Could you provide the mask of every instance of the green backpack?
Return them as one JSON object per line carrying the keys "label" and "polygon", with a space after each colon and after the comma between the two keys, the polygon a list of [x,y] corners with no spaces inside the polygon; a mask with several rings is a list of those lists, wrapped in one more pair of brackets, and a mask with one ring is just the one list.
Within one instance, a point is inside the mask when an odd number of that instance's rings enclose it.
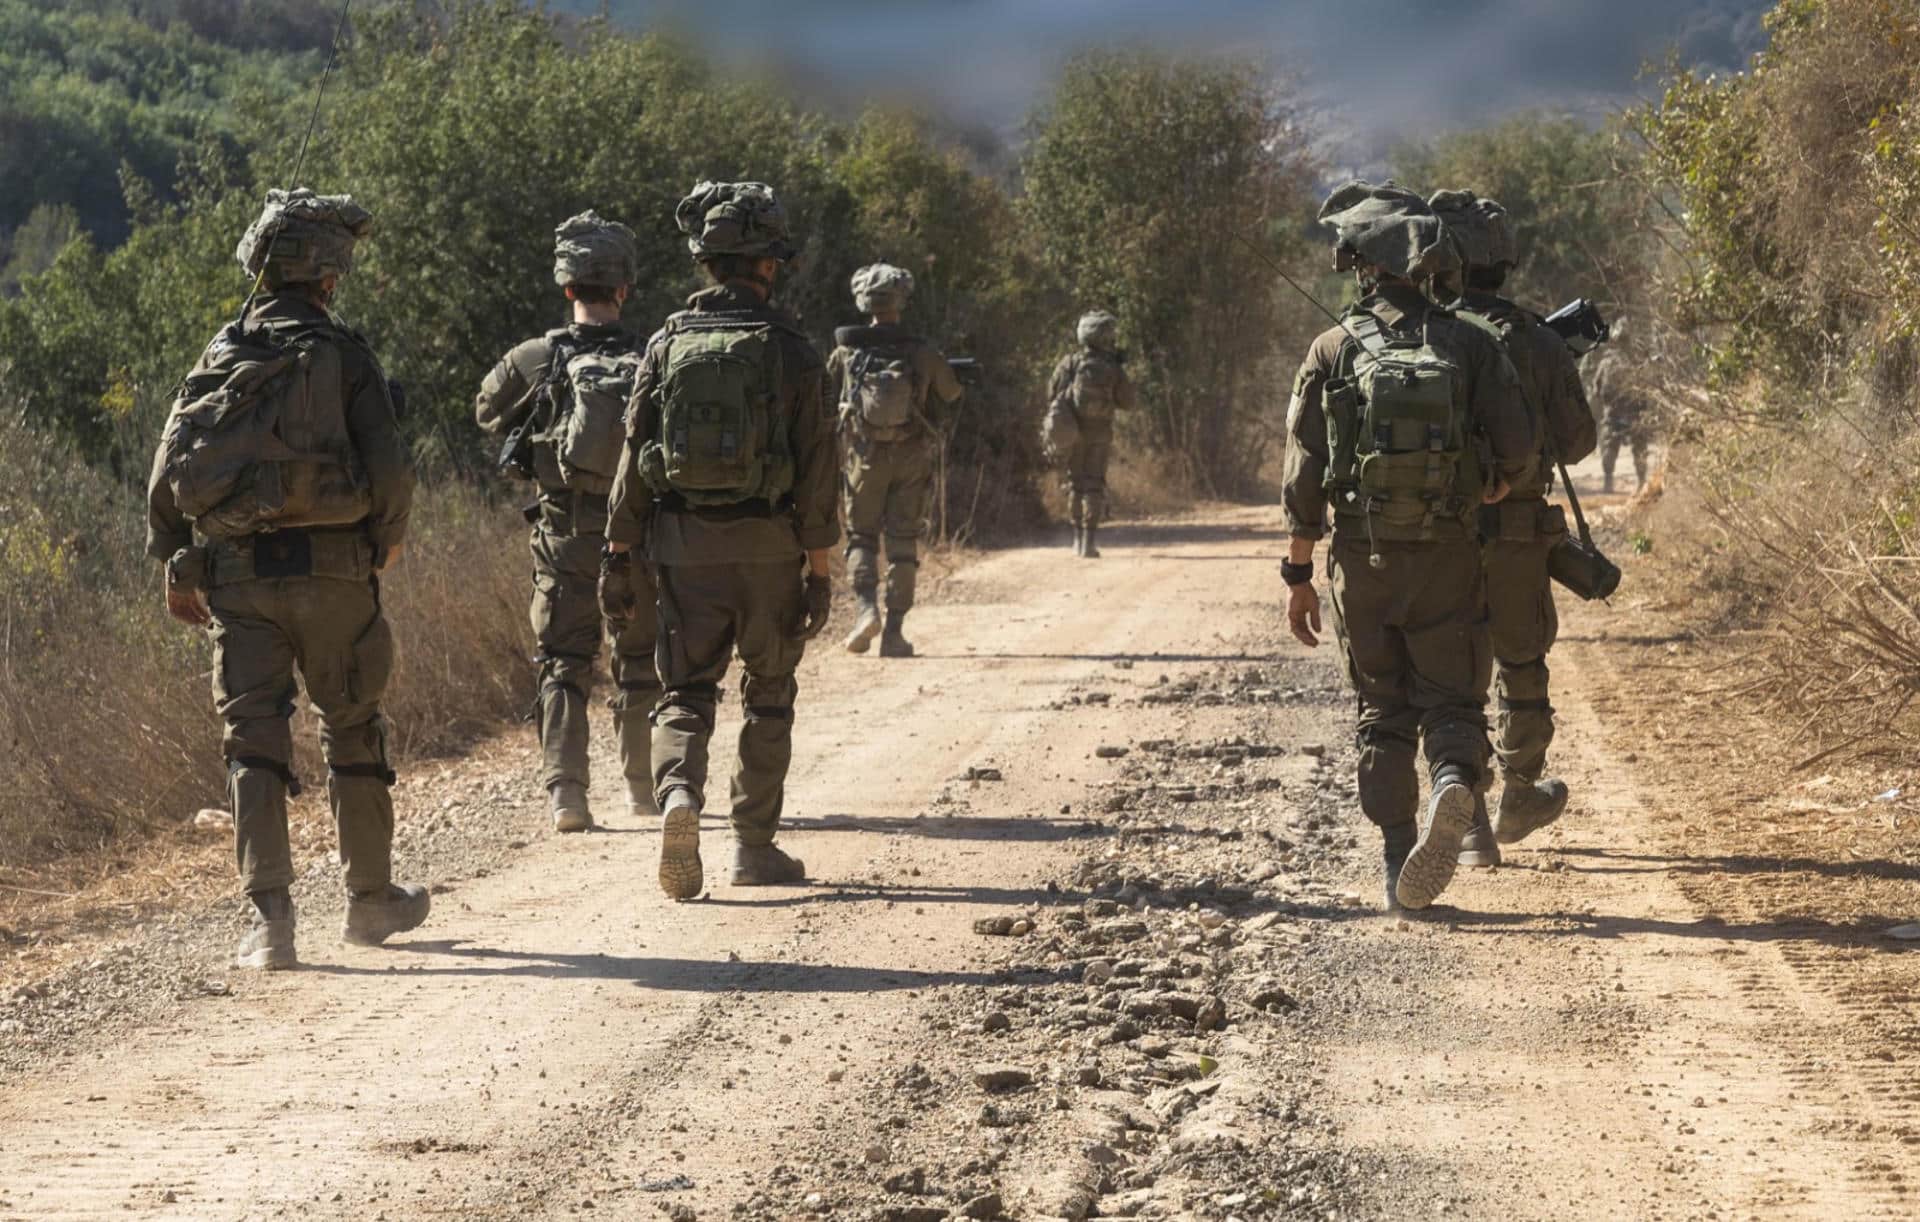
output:
{"label": "green backpack", "polygon": [[347,428],[339,344],[352,338],[323,326],[248,328],[233,322],[219,334],[179,390],[163,435],[162,473],[180,511],[209,537],[239,537],[270,529],[354,524],[371,512],[368,478]]}
{"label": "green backpack", "polygon": [[532,440],[551,448],[552,467],[562,488],[603,497],[611,491],[625,440],[625,413],[637,379],[642,358],[625,339],[580,347],[567,331],[550,335],[554,345],[548,372],[549,425]]}
{"label": "green backpack", "polygon": [[1484,486],[1483,465],[1465,398],[1463,370],[1431,325],[1435,313],[1448,320],[1452,316],[1436,310],[1423,319],[1418,338],[1389,335],[1370,311],[1355,308],[1344,323],[1350,337],[1341,352],[1340,375],[1328,381],[1322,394],[1330,456],[1325,486],[1337,513],[1365,514],[1374,537],[1406,541],[1438,538],[1437,523],[1467,524],[1477,512]]}
{"label": "green backpack", "polygon": [[759,317],[731,317],[690,312],[670,319],[666,327],[658,395],[660,415],[654,437],[640,452],[641,473],[655,493],[675,494],[692,505],[727,506],[760,499],[776,505],[792,491],[795,475],[788,423],[778,398],[783,379],[780,327]]}

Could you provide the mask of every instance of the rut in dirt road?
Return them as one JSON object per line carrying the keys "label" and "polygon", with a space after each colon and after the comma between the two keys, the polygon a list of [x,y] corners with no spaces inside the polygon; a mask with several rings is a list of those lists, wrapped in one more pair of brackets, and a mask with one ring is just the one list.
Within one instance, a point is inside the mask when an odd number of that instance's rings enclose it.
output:
{"label": "rut in dirt road", "polygon": [[[231,979],[232,995],[194,999],[117,1044],[47,1061],[0,1097],[0,1217],[549,1216],[935,1219],[946,1217],[1904,1217],[1919,1140],[1911,1078],[1919,958],[1876,951],[1869,930],[1809,920],[1729,918],[1703,908],[1698,881],[1727,867],[1689,852],[1688,830],[1641,781],[1656,758],[1622,743],[1594,692],[1616,682],[1603,646],[1581,643],[1557,653],[1558,765],[1575,787],[1572,812],[1491,872],[1464,871],[1428,917],[1405,921],[1378,913],[1378,841],[1353,808],[1350,698],[1333,652],[1292,646],[1278,615],[1278,515],[1245,509],[1116,530],[1104,561],[1075,562],[1061,548],[999,552],[964,570],[919,618],[924,657],[896,665],[817,650],[804,669],[787,833],[818,885],[666,902],[652,883],[654,829],[620,823],[594,836],[531,836],[507,867],[443,890],[431,926],[382,953],[337,947],[328,929],[302,928],[303,972]],[[708,820],[709,883],[720,883],[726,831]],[[1872,1011],[1844,985],[1875,969]],[[1590,640],[1592,611],[1572,610],[1568,635]]]}

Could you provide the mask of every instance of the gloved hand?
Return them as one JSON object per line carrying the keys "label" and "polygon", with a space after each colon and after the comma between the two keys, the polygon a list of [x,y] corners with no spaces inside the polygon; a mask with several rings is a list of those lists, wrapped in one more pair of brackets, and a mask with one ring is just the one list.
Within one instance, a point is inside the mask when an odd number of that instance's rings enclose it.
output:
{"label": "gloved hand", "polygon": [[634,579],[634,562],[632,550],[616,552],[603,548],[598,585],[598,600],[604,618],[612,624],[624,625],[632,621],[637,610],[638,602]]}
{"label": "gloved hand", "polygon": [[831,616],[832,587],[830,576],[808,574],[804,579],[804,615],[794,634],[798,640],[807,641],[816,637],[826,629]]}
{"label": "gloved hand", "polygon": [[209,557],[205,550],[197,546],[179,549],[166,564],[165,593],[166,606],[170,616],[191,626],[204,626],[212,621],[207,595]]}

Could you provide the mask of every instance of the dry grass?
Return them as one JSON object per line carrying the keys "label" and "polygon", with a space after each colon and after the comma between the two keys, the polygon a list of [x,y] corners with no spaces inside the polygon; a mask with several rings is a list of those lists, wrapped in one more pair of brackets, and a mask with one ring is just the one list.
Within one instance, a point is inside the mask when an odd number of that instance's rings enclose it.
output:
{"label": "dry grass", "polygon": [[[163,612],[159,566],[145,557],[142,499],[14,422],[0,422],[0,739],[7,746],[4,782],[0,780],[0,886],[60,892],[63,862],[112,860],[140,838],[181,824],[201,807],[221,804],[224,776],[209,681],[210,649],[204,636],[173,623]],[[383,588],[402,656],[387,705],[399,761],[460,748],[486,729],[523,714],[532,696],[524,527],[511,511],[490,506],[470,488],[452,486],[422,491],[409,553]],[[300,770],[310,778],[321,771],[309,717],[299,714]]]}

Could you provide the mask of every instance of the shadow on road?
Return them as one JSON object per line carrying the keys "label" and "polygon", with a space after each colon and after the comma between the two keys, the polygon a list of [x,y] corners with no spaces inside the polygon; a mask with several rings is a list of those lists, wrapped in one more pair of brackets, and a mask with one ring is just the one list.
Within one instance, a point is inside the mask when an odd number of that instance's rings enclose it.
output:
{"label": "shadow on road", "polygon": [[1859,878],[1920,882],[1920,864],[1881,859],[1834,861],[1803,857],[1776,857],[1746,854],[1707,856],[1621,853],[1590,848],[1573,848],[1558,850],[1564,857],[1588,859],[1596,864],[1573,864],[1570,868],[1581,873],[1671,873],[1696,875],[1811,874],[1832,878]]}
{"label": "shadow on road", "polygon": [[[468,961],[457,966],[423,966],[410,970],[421,975],[525,977],[625,981],[644,988],[675,992],[860,993],[957,985],[995,985],[1034,980],[1035,973],[983,972],[939,972],[776,961],[716,961],[664,957],[517,951],[467,944],[459,939],[391,944],[387,949],[399,953],[453,958]],[[391,969],[312,964],[302,970],[319,974],[392,976]]]}

